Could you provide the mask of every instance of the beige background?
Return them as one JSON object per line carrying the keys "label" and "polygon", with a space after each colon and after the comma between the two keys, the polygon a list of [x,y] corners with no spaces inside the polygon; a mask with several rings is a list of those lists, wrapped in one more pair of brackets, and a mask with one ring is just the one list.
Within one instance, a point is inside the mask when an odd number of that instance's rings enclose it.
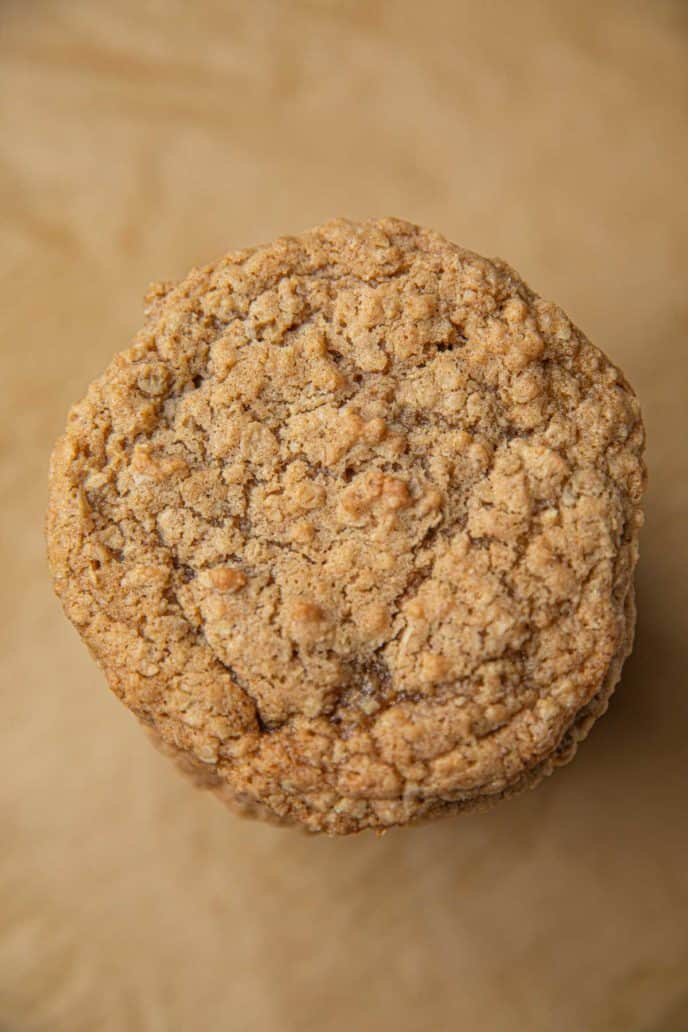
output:
{"label": "beige background", "polygon": [[[0,1],[0,345],[2,349],[0,635],[0,1027],[3,1032],[147,1032],[227,1029],[236,1032],[339,1032],[343,1030],[538,1032],[679,1032],[688,1028],[687,529],[688,10],[680,0],[553,2],[325,0],[178,2],[172,0]],[[334,214],[388,214],[424,222],[469,247],[509,259],[541,293],[557,300],[624,369],[640,393],[648,425],[651,478],[639,581],[640,623],[637,644],[613,706],[573,764],[537,790],[494,812],[401,833],[331,842],[238,821],[182,781],[110,693],[50,593],[41,534],[48,453],[69,405],[137,328],[144,286],[153,278],[172,278],[228,249],[306,227]]]}

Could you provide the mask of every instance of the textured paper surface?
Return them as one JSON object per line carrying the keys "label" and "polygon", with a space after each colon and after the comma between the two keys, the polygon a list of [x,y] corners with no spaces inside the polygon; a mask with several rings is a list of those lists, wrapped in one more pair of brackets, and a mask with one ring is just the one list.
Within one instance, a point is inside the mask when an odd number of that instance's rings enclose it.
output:
{"label": "textured paper surface", "polygon": [[[344,1029],[641,1032],[688,1029],[687,596],[688,451],[686,434],[688,209],[688,16],[681,0],[563,3],[289,1],[275,3],[74,0],[48,3],[4,0],[0,6],[0,345],[2,349],[0,593],[0,1028],[5,1032],[93,1032],[228,1029],[238,1032],[339,1032]],[[651,478],[638,582],[640,621],[636,647],[611,708],[572,764],[540,788],[492,813],[384,836],[330,842],[236,820],[180,779],[114,698],[51,595],[41,536],[48,454],[70,404],[137,329],[147,281],[173,278],[227,250],[305,228],[333,215],[396,214],[431,226],[468,247],[507,258],[543,295],[554,298],[622,366],[640,394],[648,426]]]}

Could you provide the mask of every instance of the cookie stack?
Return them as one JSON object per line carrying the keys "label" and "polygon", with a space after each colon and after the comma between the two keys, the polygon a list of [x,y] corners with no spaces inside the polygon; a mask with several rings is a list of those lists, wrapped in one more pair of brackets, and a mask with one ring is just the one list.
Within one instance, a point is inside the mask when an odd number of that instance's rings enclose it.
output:
{"label": "cookie stack", "polygon": [[75,406],[52,458],[47,545],[57,593],[117,695],[151,730],[157,742],[238,811],[333,834],[379,829],[490,804],[536,782],[568,759],[608,703],[631,645],[634,625],[633,578],[644,484],[643,429],[638,401],[624,377],[557,306],[541,299],[504,262],[487,260],[405,221],[388,219],[359,223],[337,220],[299,236],[230,255],[149,292],[144,328]]}

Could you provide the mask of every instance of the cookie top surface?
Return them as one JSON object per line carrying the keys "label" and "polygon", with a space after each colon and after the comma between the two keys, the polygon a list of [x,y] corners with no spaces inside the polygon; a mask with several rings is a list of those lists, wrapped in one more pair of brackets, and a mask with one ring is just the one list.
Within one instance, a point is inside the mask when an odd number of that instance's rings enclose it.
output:
{"label": "cookie top surface", "polygon": [[388,814],[412,816],[429,801],[496,795],[553,752],[577,715],[595,696],[628,634],[627,612],[644,475],[639,403],[620,373],[556,306],[538,298],[504,262],[486,260],[414,225],[392,219],[362,223],[337,220],[301,236],[226,256],[175,285],[152,288],[145,327],[74,409],[54,455],[48,533],[50,559],[67,612],[101,662],[115,691],[166,740],[206,764],[240,795],[312,827],[345,830],[391,823]]}

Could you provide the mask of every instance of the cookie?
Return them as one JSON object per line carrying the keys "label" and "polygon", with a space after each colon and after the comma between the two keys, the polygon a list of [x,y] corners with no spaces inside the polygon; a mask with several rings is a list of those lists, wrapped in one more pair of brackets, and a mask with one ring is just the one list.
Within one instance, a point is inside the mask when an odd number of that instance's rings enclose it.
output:
{"label": "cookie", "polygon": [[541,300],[504,261],[484,259],[410,223],[385,219],[358,223],[338,219],[297,237],[234,253],[148,293],[145,326],[74,408],[52,458],[47,533],[50,564],[65,611],[106,673],[110,687],[190,773],[239,811],[334,834],[384,828],[491,804],[535,782],[569,759],[607,704],[633,640],[633,579],[644,485],[643,430],[638,400],[621,373],[554,304]]}

